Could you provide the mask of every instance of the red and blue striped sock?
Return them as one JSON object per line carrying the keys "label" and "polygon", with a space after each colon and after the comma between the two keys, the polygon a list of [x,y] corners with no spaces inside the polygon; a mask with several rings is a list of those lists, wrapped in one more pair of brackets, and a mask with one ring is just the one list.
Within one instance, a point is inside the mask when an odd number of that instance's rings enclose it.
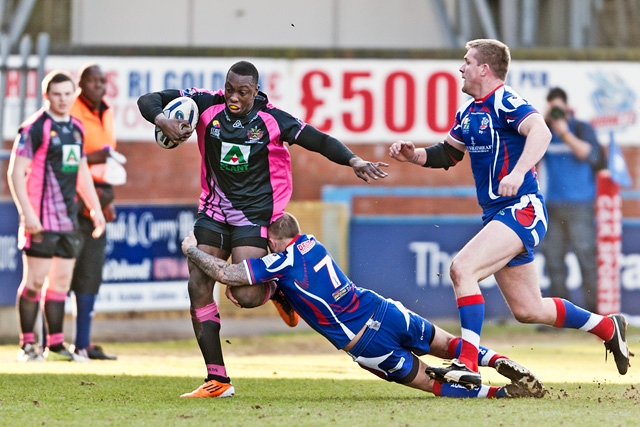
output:
{"label": "red and blue striped sock", "polygon": [[[481,345],[480,344],[478,354],[478,366],[495,367],[495,363],[500,359],[508,359],[507,357],[498,353],[493,350]],[[460,352],[462,345],[462,341],[460,337],[455,337],[449,342],[448,347],[448,354],[455,358],[459,358]]]}
{"label": "red and blue striped sock", "polygon": [[478,355],[481,331],[483,326],[485,305],[482,294],[476,294],[458,298],[457,301],[461,325],[461,348],[458,359],[470,369],[476,372],[478,371]]}
{"label": "red and blue striped sock", "polygon": [[440,397],[461,398],[496,398],[496,393],[500,387],[483,385],[469,390],[461,385],[453,383],[445,383],[443,384],[436,381],[433,387],[433,394]]}
{"label": "red and blue striped sock", "polygon": [[568,328],[584,330],[597,336],[604,341],[609,341],[613,335],[614,331],[613,321],[607,317],[587,311],[564,299],[558,298],[552,298],[556,307],[556,320],[554,326],[557,328]]}

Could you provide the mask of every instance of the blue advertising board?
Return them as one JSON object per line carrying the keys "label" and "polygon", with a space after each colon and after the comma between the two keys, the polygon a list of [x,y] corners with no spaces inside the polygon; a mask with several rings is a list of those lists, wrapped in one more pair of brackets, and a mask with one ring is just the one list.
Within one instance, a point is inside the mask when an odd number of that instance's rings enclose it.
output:
{"label": "blue advertising board", "polygon": [[13,201],[2,201],[0,204],[0,299],[0,305],[14,305],[16,298],[16,292],[22,278],[22,263],[21,252],[17,247],[17,233],[19,221],[18,214]]}
{"label": "blue advertising board", "polygon": [[[356,285],[372,289],[384,296],[401,301],[408,308],[428,318],[458,318],[454,293],[448,271],[451,260],[455,254],[481,227],[480,218],[460,217],[353,217],[350,225],[349,268],[350,276]],[[637,243],[640,239],[640,220],[623,220],[621,268],[621,310],[632,324],[640,324],[640,248]],[[486,318],[491,319],[512,319],[511,315],[492,276],[480,283],[486,304]],[[579,268],[572,253],[566,258],[569,269],[568,285],[572,300],[581,305]],[[535,256],[543,293],[550,283],[544,271],[544,257],[539,253]]]}
{"label": "blue advertising board", "polygon": [[[187,262],[181,251],[181,241],[192,229],[197,209],[192,205],[118,205],[116,221],[107,224],[107,240],[106,259],[103,267],[103,282],[95,310],[104,311],[155,310],[189,308],[189,303],[186,285],[188,278]],[[0,305],[13,305],[22,274],[21,252],[17,250],[17,240],[18,216],[12,201],[0,204],[0,213],[3,219],[0,223],[0,284]]]}

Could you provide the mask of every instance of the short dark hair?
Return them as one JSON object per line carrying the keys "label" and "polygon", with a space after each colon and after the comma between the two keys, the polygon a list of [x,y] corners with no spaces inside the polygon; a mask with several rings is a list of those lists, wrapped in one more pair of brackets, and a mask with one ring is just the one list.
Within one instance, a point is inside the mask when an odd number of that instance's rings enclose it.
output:
{"label": "short dark hair", "polygon": [[254,84],[258,85],[259,78],[259,74],[257,69],[251,62],[245,61],[239,61],[231,66],[228,72],[232,72],[235,74],[242,76],[251,76]]}
{"label": "short dark hair", "polygon": [[549,102],[555,99],[560,98],[566,105],[567,101],[567,95],[565,91],[559,87],[555,87],[551,89],[550,89],[548,93],[546,98],[547,102]]}
{"label": "short dark hair", "polygon": [[41,87],[43,94],[47,94],[50,89],[50,85],[53,83],[59,83],[69,81],[73,84],[75,90],[75,84],[72,76],[69,72],[62,70],[54,70],[50,72],[43,78]]}
{"label": "short dark hair", "polygon": [[80,81],[84,80],[91,71],[92,69],[96,68],[100,68],[98,64],[93,62],[91,63],[85,64],[79,71],[78,77],[79,81]]}

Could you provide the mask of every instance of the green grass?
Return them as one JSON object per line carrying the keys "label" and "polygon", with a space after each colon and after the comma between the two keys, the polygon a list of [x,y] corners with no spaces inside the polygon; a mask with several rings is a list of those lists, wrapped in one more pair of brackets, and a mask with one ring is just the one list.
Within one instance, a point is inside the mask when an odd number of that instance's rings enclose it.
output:
{"label": "green grass", "polygon": [[[512,426],[637,426],[640,418],[640,375],[633,365],[626,376],[618,376],[612,359],[605,363],[602,343],[583,333],[567,331],[556,334],[537,333],[527,326],[489,326],[483,332],[484,344],[510,356],[534,371],[548,387],[550,394],[542,399],[489,400],[481,399],[444,399],[375,378],[314,333],[287,334],[225,340],[224,348],[227,367],[236,388],[236,396],[228,399],[179,399],[179,394],[196,388],[204,379],[204,367],[195,341],[108,344],[109,351],[120,355],[117,362],[19,364],[14,361],[17,345],[0,346],[0,426],[191,426],[195,425],[246,426]],[[501,384],[504,380],[491,369],[482,368],[485,383]],[[629,342],[632,350],[640,348],[640,331],[630,329]],[[427,363],[441,363],[427,355]]]}

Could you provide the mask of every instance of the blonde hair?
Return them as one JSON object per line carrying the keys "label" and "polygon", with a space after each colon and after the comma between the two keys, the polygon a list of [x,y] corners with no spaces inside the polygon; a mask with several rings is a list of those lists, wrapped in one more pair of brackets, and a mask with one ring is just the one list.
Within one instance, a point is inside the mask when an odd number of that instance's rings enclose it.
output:
{"label": "blonde hair", "polygon": [[296,218],[291,214],[284,212],[284,214],[269,226],[268,230],[272,238],[280,240],[283,239],[291,239],[300,233],[300,226]]}
{"label": "blonde hair", "polygon": [[482,64],[488,64],[494,75],[505,82],[509,69],[511,57],[509,48],[506,44],[494,39],[475,39],[466,43],[465,48],[469,50],[475,47],[476,51],[475,57],[479,65]]}

